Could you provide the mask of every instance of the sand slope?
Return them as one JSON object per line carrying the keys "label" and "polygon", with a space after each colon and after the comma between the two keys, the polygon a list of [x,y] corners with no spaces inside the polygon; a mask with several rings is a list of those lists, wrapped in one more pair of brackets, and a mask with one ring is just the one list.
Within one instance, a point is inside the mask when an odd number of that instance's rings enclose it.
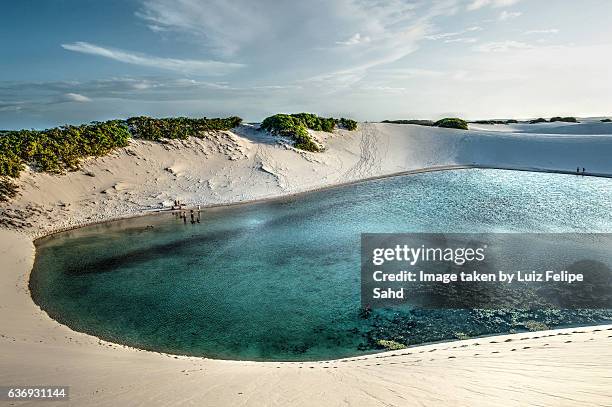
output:
{"label": "sand slope", "polygon": [[[55,175],[25,172],[19,181],[21,188],[20,196],[9,204],[0,205],[0,225],[11,227],[21,226],[27,234],[36,235],[68,226],[135,214],[170,206],[175,199],[190,204],[210,205],[265,198],[373,177],[408,171],[453,166],[477,166],[575,172],[576,167],[585,167],[588,173],[612,175],[612,125],[607,124],[611,134],[594,136],[584,135],[521,134],[516,132],[466,131],[407,125],[361,123],[357,132],[340,130],[333,133],[315,132],[314,136],[326,146],[325,153],[311,153],[295,150],[281,140],[251,126],[241,126],[233,132],[220,132],[203,139],[157,143],[138,140],[106,157],[87,160],[81,170],[64,175]],[[592,123],[582,123],[565,126],[579,132]],[[522,125],[540,129],[539,125]]]}
{"label": "sand slope", "polygon": [[71,385],[71,406],[193,405],[198,406],[307,406],[332,405],[375,406],[447,405],[462,406],[568,406],[600,406],[612,404],[612,326],[595,327],[513,335],[424,346],[357,359],[311,363],[267,363],[222,361],[170,356],[128,348],[73,331],[52,320],[31,301],[26,284],[35,253],[31,238],[70,225],[136,214],[169,205],[176,197],[187,203],[215,204],[275,196],[369,177],[434,167],[470,165],[572,171],[579,165],[598,173],[612,175],[612,136],[523,134],[482,130],[466,132],[405,125],[361,124],[358,132],[315,133],[328,149],[318,154],[299,152],[249,126],[203,138],[165,144],[137,141],[105,158],[86,161],[82,170],[63,176],[28,173],[20,180],[21,196],[0,208],[3,220],[21,231],[0,229],[0,383],[4,385]]}

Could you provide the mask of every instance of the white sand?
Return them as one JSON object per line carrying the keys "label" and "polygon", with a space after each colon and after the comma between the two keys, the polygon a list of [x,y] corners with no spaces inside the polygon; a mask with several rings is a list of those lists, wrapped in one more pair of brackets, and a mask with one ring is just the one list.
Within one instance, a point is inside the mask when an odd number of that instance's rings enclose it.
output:
{"label": "white sand", "polygon": [[[316,133],[328,149],[320,154],[298,152],[247,126],[201,140],[161,144],[138,141],[106,158],[88,160],[81,171],[62,176],[28,173],[21,178],[21,196],[2,207],[2,219],[30,223],[19,230],[0,230],[0,385],[71,385],[71,405],[83,406],[182,405],[262,405],[388,405],[525,406],[612,405],[612,326],[607,326],[513,335],[425,346],[353,360],[309,363],[267,363],[223,361],[171,356],[123,347],[72,330],[52,320],[30,300],[27,283],[35,251],[30,238],[69,226],[142,213],[171,203],[176,197],[187,203],[215,204],[277,196],[364,178],[435,167],[470,165],[574,172],[577,165],[591,172],[612,176],[612,136],[530,134],[484,130],[466,132],[405,125],[362,124],[358,132]],[[575,134],[583,132],[587,123],[573,126]]]}

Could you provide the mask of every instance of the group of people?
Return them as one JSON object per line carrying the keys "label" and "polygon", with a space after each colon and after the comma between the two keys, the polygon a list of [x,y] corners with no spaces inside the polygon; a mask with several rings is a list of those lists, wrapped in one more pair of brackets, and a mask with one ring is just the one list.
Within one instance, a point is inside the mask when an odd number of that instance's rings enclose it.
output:
{"label": "group of people", "polygon": [[[580,167],[577,167],[576,174],[579,175],[581,174],[580,171]],[[585,175],[585,169],[583,166],[582,170],[582,175]]]}
{"label": "group of people", "polygon": [[[173,210],[178,211],[174,214],[179,216],[179,218],[183,219],[184,224],[187,224],[187,212],[183,210],[183,206],[177,198],[174,202]],[[194,209],[190,209],[190,218],[191,224],[200,223],[201,220],[200,215],[201,211],[201,207],[199,204],[197,207],[197,218]]]}

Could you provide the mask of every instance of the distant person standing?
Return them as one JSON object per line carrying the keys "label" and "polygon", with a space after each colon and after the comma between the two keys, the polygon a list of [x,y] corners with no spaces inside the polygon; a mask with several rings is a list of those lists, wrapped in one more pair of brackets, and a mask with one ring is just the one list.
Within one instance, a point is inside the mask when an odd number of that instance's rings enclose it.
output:
{"label": "distant person standing", "polygon": [[582,171],[582,175],[585,175],[585,169],[583,166]]}

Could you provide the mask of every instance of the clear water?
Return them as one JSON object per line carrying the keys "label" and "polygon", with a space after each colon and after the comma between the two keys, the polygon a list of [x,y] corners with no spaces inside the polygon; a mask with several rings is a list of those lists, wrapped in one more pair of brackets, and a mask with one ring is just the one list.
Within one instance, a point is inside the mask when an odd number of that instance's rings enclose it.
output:
{"label": "clear water", "polygon": [[538,314],[503,311],[485,313],[471,310],[437,311],[391,309],[378,311],[371,319],[359,318],[359,262],[360,232],[612,232],[612,180],[553,174],[471,169],[387,178],[260,203],[203,210],[201,224],[186,224],[169,213],[87,227],[46,238],[37,242],[37,255],[30,283],[35,301],[54,318],[79,331],[142,348],[173,353],[233,359],[268,360],[310,360],[335,358],[375,351],[377,339],[391,339],[408,344],[523,329],[521,324],[528,320],[544,321],[548,326],[602,322],[611,316],[605,313],[555,312]]}

